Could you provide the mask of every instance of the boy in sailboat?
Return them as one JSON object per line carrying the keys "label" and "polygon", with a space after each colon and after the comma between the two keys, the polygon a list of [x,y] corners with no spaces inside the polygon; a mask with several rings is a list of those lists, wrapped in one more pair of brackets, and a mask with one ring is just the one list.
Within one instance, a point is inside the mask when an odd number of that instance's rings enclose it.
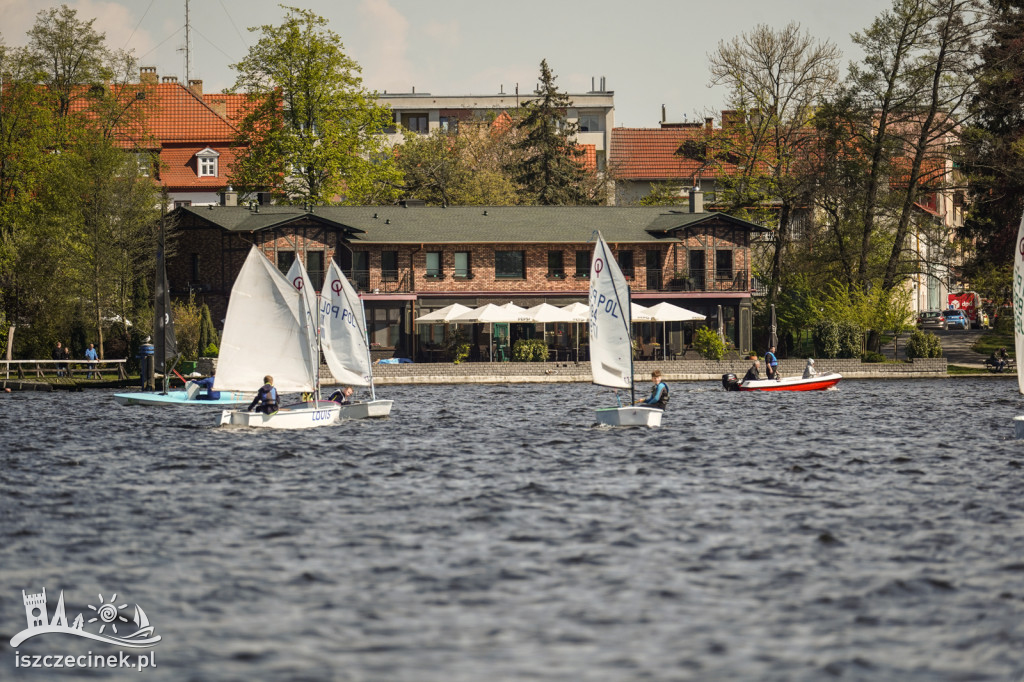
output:
{"label": "boy in sailboat", "polygon": [[264,378],[264,384],[259,390],[255,398],[248,408],[248,411],[255,411],[268,414],[278,411],[278,394],[277,390],[273,385],[273,377],[267,374]]}
{"label": "boy in sailboat", "polygon": [[329,398],[329,400],[343,405],[351,403],[351,397],[353,393],[352,387],[344,387],[344,388],[334,391]]}
{"label": "boy in sailboat", "polygon": [[652,380],[653,386],[651,394],[647,399],[643,400],[640,404],[648,407],[657,408],[663,410],[665,409],[669,400],[669,390],[667,384],[662,380],[660,371],[655,370],[652,374]]}

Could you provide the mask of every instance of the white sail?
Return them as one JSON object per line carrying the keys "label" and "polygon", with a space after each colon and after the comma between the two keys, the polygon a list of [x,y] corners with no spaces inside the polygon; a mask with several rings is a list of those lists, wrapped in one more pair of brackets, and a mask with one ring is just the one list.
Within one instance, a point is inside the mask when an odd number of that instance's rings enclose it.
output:
{"label": "white sail", "polygon": [[307,327],[308,332],[307,339],[309,346],[310,357],[315,359],[314,377],[318,376],[320,354],[318,334],[320,327],[317,298],[316,293],[311,284],[309,275],[300,258],[296,257],[286,276],[287,281],[302,295],[303,319]]}
{"label": "white sail", "polygon": [[255,391],[262,385],[264,375],[273,375],[275,387],[281,392],[313,391],[315,387],[318,359],[314,354],[316,344],[306,323],[310,316],[302,296],[280,272],[257,248],[253,246],[233,286],[227,312],[215,380],[215,390]]}
{"label": "white sail", "polygon": [[598,234],[590,270],[589,334],[590,354],[593,383],[614,388],[631,388],[633,379],[632,360],[630,293],[625,279],[602,235]]}
{"label": "white sail", "polygon": [[322,348],[327,365],[337,381],[345,385],[368,386],[373,382],[367,338],[365,316],[361,300],[338,266],[332,260],[329,265],[321,294],[320,323],[322,334]]}
{"label": "white sail", "polygon": [[1022,218],[1015,247],[1013,281],[1013,300],[1015,345],[1018,379],[1018,390],[1024,395],[1024,376],[1020,366],[1024,358],[1024,215]]}

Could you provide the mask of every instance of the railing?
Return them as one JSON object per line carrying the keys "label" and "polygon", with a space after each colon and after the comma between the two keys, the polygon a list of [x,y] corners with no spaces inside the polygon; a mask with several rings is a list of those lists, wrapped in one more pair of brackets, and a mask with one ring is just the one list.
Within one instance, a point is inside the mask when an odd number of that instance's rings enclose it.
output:
{"label": "railing", "polygon": [[687,272],[673,272],[654,269],[646,269],[646,291],[693,291],[700,292],[739,291],[746,292],[750,290],[747,270],[724,269],[720,270],[713,269],[699,270],[692,269]]}
{"label": "railing", "polygon": [[34,377],[44,377],[51,373],[60,376],[74,377],[76,373],[87,378],[91,374],[98,374],[112,366],[116,368],[119,380],[127,380],[128,377],[125,368],[126,359],[102,360],[91,361],[85,360],[69,359],[65,360],[0,360],[0,364],[4,365],[5,378],[10,380],[11,364],[16,367],[18,379],[26,379],[26,368],[31,365],[29,372],[34,372]]}
{"label": "railing", "polygon": [[372,270],[351,270],[348,274],[353,285],[359,292],[370,293],[411,293],[411,273],[408,269],[396,270]]}

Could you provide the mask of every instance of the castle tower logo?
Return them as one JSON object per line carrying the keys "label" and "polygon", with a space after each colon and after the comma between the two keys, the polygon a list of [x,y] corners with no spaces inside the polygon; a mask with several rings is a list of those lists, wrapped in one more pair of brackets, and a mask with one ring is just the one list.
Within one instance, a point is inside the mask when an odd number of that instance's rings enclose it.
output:
{"label": "castle tower logo", "polygon": [[155,646],[162,638],[154,633],[154,629],[142,608],[136,603],[131,621],[122,614],[122,609],[128,609],[128,603],[117,604],[117,593],[113,594],[108,601],[100,593],[97,605],[88,605],[89,613],[79,613],[70,626],[66,614],[63,590],[60,595],[52,616],[49,618],[45,587],[40,594],[28,594],[23,590],[23,598],[28,626],[10,639],[10,644],[14,649],[27,639],[44,634],[67,634],[103,642],[118,646],[134,648],[147,648]]}

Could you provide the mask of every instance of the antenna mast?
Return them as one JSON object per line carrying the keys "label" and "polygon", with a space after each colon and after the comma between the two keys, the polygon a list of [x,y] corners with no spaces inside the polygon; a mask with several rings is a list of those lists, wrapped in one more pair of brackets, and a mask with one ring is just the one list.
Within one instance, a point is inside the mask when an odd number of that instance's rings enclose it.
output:
{"label": "antenna mast", "polygon": [[185,0],[185,86],[188,87],[191,77],[191,46],[190,29],[189,6],[189,0]]}

